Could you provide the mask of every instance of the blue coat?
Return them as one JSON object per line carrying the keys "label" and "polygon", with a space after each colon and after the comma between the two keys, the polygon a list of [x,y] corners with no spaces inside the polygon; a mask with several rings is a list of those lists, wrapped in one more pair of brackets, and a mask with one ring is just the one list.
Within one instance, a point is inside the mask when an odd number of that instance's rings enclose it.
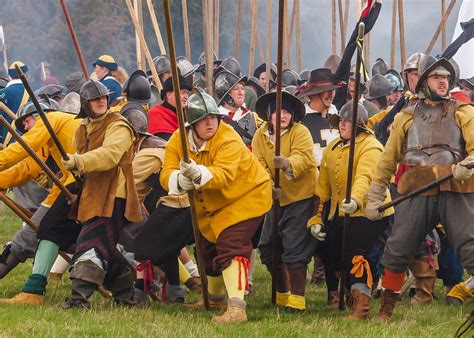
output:
{"label": "blue coat", "polygon": [[122,93],[122,87],[118,80],[113,77],[114,76],[108,75],[107,74],[100,82],[104,84],[110,92],[112,92],[109,96],[109,105],[117,99]]}
{"label": "blue coat", "polygon": [[[21,103],[23,98],[26,93],[25,89],[23,85],[19,79],[15,79],[10,81],[4,89],[0,89],[0,101],[2,102],[16,114],[19,109]],[[2,144],[7,134],[7,130],[0,125],[0,141]],[[0,110],[0,115],[3,116],[10,124],[13,120],[2,110]]]}

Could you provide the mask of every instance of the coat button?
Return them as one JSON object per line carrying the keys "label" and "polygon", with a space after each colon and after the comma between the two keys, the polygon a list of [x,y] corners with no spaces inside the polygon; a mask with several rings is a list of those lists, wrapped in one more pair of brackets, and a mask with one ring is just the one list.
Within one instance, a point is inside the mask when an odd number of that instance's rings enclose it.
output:
{"label": "coat button", "polygon": [[199,199],[200,202],[204,202],[203,199]]}

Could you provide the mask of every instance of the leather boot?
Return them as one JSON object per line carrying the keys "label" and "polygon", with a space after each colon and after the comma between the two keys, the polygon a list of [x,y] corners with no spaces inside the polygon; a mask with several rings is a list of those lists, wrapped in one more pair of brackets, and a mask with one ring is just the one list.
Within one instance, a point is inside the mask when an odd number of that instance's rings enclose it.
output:
{"label": "leather boot", "polygon": [[311,284],[321,284],[325,282],[325,275],[324,266],[320,257],[318,256],[314,256],[314,268],[313,273],[311,277]]}
{"label": "leather boot", "polygon": [[[220,310],[224,310],[227,306],[227,300],[225,299],[225,295],[215,295],[209,294],[209,310],[214,311]],[[199,301],[193,304],[184,304],[185,307],[194,310],[204,310],[205,308],[204,301],[205,300],[201,299]]]}
{"label": "leather boot", "polygon": [[328,296],[327,305],[326,307],[330,309],[337,309],[339,306],[339,292],[337,291],[328,291]]}
{"label": "leather boot", "polygon": [[14,254],[10,252],[10,249],[8,245],[0,256],[0,279],[4,278],[5,276],[21,262]]}
{"label": "leather boot", "polygon": [[389,289],[386,289],[382,291],[381,303],[381,307],[377,316],[377,319],[384,322],[387,322],[392,318],[396,302],[397,302],[399,296],[398,293],[396,293]]}
{"label": "leather boot", "polygon": [[200,293],[202,292],[201,279],[200,277],[190,277],[189,279],[185,281],[185,285],[191,292],[196,293]]}
{"label": "leather boot", "polygon": [[22,292],[10,299],[0,299],[0,303],[15,304],[26,304],[37,305],[41,305],[43,304],[44,296],[42,295],[35,294],[23,292]]}
{"label": "leather boot", "polygon": [[432,277],[416,277],[416,291],[414,295],[411,300],[411,304],[428,304],[433,301],[433,297],[434,287],[436,280],[436,278]]}
{"label": "leather boot", "polygon": [[168,284],[166,287],[166,303],[168,303],[183,304],[185,300],[185,295],[184,288],[180,285],[172,285]]}
{"label": "leather boot", "polygon": [[436,280],[436,270],[427,262],[425,257],[421,257],[414,260],[410,265],[410,269],[414,276],[416,281],[415,285],[416,289],[415,293],[411,301],[412,304],[428,304],[433,301],[433,297],[434,287]]}
{"label": "leather boot", "polygon": [[211,321],[216,324],[231,324],[245,322],[247,321],[246,308],[246,301],[236,298],[230,298],[228,302],[227,310],[222,315],[218,316],[213,316]]}
{"label": "leather boot", "polygon": [[352,314],[345,318],[352,320],[360,320],[367,319],[369,318],[370,304],[370,299],[368,295],[362,294],[359,290],[355,289],[351,291],[352,297],[354,299],[354,303],[352,307]]}
{"label": "leather boot", "polygon": [[83,280],[74,278],[72,281],[72,291],[71,296],[67,298],[63,305],[63,309],[78,308],[87,310],[91,310],[91,304],[89,299],[95,291],[97,289],[97,285],[93,283]]}

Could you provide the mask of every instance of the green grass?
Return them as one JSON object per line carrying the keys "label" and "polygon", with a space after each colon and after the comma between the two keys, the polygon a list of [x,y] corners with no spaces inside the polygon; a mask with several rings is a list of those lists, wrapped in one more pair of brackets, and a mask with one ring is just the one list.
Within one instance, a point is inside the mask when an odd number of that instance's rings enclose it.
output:
{"label": "green grass", "polygon": [[[44,337],[59,336],[171,336],[175,337],[188,336],[280,336],[383,337],[405,336],[418,337],[451,337],[466,316],[474,307],[474,303],[459,307],[450,307],[444,304],[442,286],[438,283],[437,295],[439,299],[429,306],[411,306],[406,298],[397,306],[395,318],[391,323],[384,325],[374,320],[362,322],[352,322],[341,319],[346,313],[325,309],[326,291],[324,286],[307,285],[307,310],[305,314],[299,315],[284,313],[270,304],[270,277],[261,264],[258,264],[255,275],[255,284],[256,294],[248,298],[248,312],[249,322],[240,325],[216,326],[210,323],[211,313],[203,311],[194,311],[175,305],[164,305],[154,302],[149,309],[138,309],[118,308],[96,294],[93,299],[93,311],[85,312],[78,310],[61,310],[61,304],[70,292],[70,281],[66,278],[61,282],[49,282],[44,306],[39,307],[24,305],[14,305],[0,304],[0,336],[40,336]],[[18,293],[23,283],[31,270],[32,262],[28,261],[17,268],[4,279],[0,281],[0,297],[11,297]],[[0,243],[6,243],[21,225],[19,220],[8,210],[3,210],[0,205]],[[371,313],[374,317],[379,307],[379,300],[373,300]],[[189,300],[196,300],[196,296],[190,295]]]}

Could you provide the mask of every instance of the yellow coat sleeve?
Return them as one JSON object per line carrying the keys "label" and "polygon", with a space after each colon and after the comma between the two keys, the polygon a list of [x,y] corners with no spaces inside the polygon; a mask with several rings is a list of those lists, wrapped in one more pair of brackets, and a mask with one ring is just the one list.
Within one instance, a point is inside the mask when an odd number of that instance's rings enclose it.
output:
{"label": "yellow coat sleeve", "polygon": [[474,107],[471,105],[464,105],[459,107],[455,114],[455,120],[457,124],[461,129],[466,145],[466,151],[469,156],[474,156]]}
{"label": "yellow coat sleeve", "polygon": [[263,127],[262,127],[258,129],[257,130],[252,141],[252,153],[255,155],[259,162],[270,176],[271,180],[273,178],[273,174],[272,169],[268,166],[266,160],[265,162],[265,157],[261,150],[265,148],[263,148],[262,143],[265,142],[264,137],[264,133],[266,129],[264,125]]}
{"label": "yellow coat sleeve", "polygon": [[[0,190],[4,190],[18,186],[27,182],[37,177],[41,170],[39,166],[32,158],[28,157],[12,167],[0,173]],[[41,159],[44,161],[47,159],[43,158]],[[40,151],[37,155],[41,155]]]}
{"label": "yellow coat sleeve", "polygon": [[291,164],[292,172],[294,177],[297,178],[308,169],[311,167],[314,162],[313,145],[312,138],[310,133],[308,129],[304,128],[299,128],[299,132],[294,134],[296,136],[292,142],[291,150],[291,154],[288,158]]}
{"label": "yellow coat sleeve", "polygon": [[371,142],[363,150],[358,157],[357,166],[354,171],[354,177],[352,187],[351,196],[357,203],[360,210],[364,209],[367,202],[366,198],[373,178],[374,167],[378,162],[381,156],[383,148],[380,144],[376,144]]}
{"label": "yellow coat sleeve", "polygon": [[[45,146],[50,139],[50,136],[43,122],[39,116],[36,120],[36,125],[21,137],[35,152],[38,152],[41,148]],[[18,142],[14,142],[5,149],[0,152],[0,171],[7,169],[11,167],[19,162],[28,156],[27,152],[24,149]]]}
{"label": "yellow coat sleeve", "polygon": [[134,180],[140,202],[142,202],[145,198],[150,192],[152,188],[146,182],[150,175],[155,173],[159,173],[162,167],[162,162],[160,158],[163,158],[164,154],[164,148],[148,148],[139,151],[135,156],[133,160],[133,166]]}
{"label": "yellow coat sleeve", "polygon": [[105,135],[104,141],[101,147],[98,148],[79,155],[75,158],[78,162],[78,168],[80,172],[85,173],[104,171],[106,171],[116,167],[123,156],[130,148],[135,140],[135,137],[132,129],[124,120],[118,120],[108,126]]}

